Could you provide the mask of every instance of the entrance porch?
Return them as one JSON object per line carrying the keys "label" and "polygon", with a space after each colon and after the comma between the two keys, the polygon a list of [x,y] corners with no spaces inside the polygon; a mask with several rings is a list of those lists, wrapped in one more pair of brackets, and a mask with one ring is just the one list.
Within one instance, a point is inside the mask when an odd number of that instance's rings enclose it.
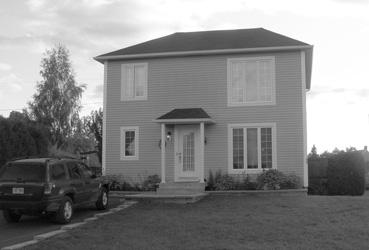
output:
{"label": "entrance porch", "polygon": [[[202,108],[193,108],[189,109],[175,109],[154,120],[161,125],[161,139],[159,143],[161,150],[161,183],[157,194],[184,194],[204,192],[205,186],[204,180],[205,176],[204,163],[205,133],[205,125],[214,123],[210,116]],[[173,140],[174,145],[173,166],[167,166],[166,161],[166,150],[167,142]],[[165,168],[174,168],[174,178],[168,178]]]}

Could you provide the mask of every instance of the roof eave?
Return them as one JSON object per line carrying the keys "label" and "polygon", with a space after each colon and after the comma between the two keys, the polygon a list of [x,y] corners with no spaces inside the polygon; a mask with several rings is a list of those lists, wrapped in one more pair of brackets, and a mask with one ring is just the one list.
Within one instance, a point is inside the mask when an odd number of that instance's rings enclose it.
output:
{"label": "roof eave", "polygon": [[216,122],[210,118],[185,118],[181,119],[154,119],[153,122],[168,124],[194,124],[203,122],[206,124],[212,124]]}
{"label": "roof eave", "polygon": [[102,55],[93,58],[98,62],[103,63],[108,60],[132,59],[151,58],[164,57],[187,56],[201,55],[224,54],[242,53],[257,52],[282,51],[297,50],[305,50],[312,49],[313,45],[298,45],[294,46],[284,46],[268,47],[252,48],[230,49],[208,50],[184,51],[167,52],[153,53],[131,54],[121,55]]}

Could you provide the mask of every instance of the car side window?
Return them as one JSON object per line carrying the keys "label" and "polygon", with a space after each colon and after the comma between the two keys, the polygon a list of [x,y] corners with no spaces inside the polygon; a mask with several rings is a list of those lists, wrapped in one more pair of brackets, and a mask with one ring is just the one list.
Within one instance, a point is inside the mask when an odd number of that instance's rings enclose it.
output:
{"label": "car side window", "polygon": [[91,170],[85,165],[81,163],[78,164],[83,173],[83,174],[85,178],[92,178],[92,174],[93,175]]}
{"label": "car side window", "polygon": [[66,173],[64,165],[60,163],[55,164],[51,165],[51,179],[54,180],[58,181],[59,180],[65,180],[66,178]]}
{"label": "car side window", "polygon": [[67,164],[71,180],[72,179],[81,179],[82,177],[82,173],[77,164],[73,162],[71,162],[67,163]]}

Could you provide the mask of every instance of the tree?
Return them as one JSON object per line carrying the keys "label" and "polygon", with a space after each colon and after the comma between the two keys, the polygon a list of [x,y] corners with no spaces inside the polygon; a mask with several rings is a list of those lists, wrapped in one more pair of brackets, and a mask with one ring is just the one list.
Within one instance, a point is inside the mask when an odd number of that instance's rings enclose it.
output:
{"label": "tree", "polygon": [[43,127],[28,119],[24,114],[17,112],[13,111],[7,119],[0,116],[0,166],[9,160],[16,157],[37,156],[45,156],[47,153],[47,147],[49,143],[47,133]]}
{"label": "tree", "polygon": [[92,111],[90,115],[91,116],[86,117],[86,125],[89,130],[90,133],[94,135],[97,147],[98,153],[98,157],[101,164],[102,162],[102,148],[103,128],[103,112],[101,108],[98,110]]}
{"label": "tree", "polygon": [[319,155],[317,153],[317,149],[315,145],[313,145],[313,146],[310,153],[308,155],[308,159],[315,159],[319,158]]}
{"label": "tree", "polygon": [[37,85],[37,92],[33,96],[33,101],[29,103],[30,115],[33,119],[45,125],[50,131],[51,139],[50,137],[51,144],[57,148],[62,147],[66,140],[72,133],[79,112],[81,107],[80,101],[85,85],[78,85],[75,80],[74,73],[69,57],[69,51],[62,45],[57,45],[56,47],[46,51],[45,56],[41,61],[41,68],[40,73],[42,80]]}

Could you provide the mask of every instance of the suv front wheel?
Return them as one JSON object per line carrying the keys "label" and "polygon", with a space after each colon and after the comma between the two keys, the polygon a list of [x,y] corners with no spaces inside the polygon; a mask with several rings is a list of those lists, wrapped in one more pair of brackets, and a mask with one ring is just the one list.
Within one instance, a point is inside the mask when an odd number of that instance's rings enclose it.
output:
{"label": "suv front wheel", "polygon": [[62,201],[56,215],[56,221],[61,224],[66,224],[70,222],[72,218],[73,214],[73,203],[70,197],[66,196],[65,196]]}
{"label": "suv front wheel", "polygon": [[22,215],[20,213],[16,213],[15,211],[8,209],[7,210],[3,210],[3,215],[5,219],[8,223],[16,222],[20,222],[19,221]]}

